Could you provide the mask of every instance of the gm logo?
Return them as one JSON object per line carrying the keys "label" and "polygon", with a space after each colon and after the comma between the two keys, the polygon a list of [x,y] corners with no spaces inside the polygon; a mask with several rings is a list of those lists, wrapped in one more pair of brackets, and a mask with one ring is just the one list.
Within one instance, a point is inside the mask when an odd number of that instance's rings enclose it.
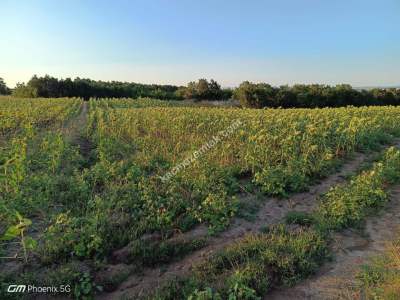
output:
{"label": "gm logo", "polygon": [[26,288],[26,285],[9,285],[7,291],[7,292],[12,293],[21,293],[25,292]]}

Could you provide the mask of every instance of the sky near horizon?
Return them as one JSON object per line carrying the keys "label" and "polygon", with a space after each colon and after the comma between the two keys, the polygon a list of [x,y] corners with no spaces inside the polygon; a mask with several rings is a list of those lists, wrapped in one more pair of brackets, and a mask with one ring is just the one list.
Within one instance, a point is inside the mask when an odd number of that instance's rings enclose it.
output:
{"label": "sky near horizon", "polygon": [[47,74],[58,78],[75,77],[107,80],[184,85],[189,81],[201,78],[213,78],[225,86],[234,86],[245,80],[270,83],[274,85],[301,83],[347,83],[357,86],[400,85],[400,0],[267,0],[263,1],[215,0],[164,0],[140,1],[116,0],[112,1],[92,0],[0,0],[0,75],[11,88],[18,82],[27,82],[34,73],[41,76]]}

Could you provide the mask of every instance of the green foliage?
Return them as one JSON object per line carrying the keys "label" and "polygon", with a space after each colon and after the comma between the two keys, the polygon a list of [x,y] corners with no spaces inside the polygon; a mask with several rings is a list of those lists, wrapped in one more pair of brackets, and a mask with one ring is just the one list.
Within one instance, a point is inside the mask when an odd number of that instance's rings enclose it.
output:
{"label": "green foliage", "polygon": [[397,299],[400,292],[400,240],[398,237],[389,243],[385,251],[378,256],[373,258],[366,264],[362,266],[356,277],[358,284],[356,289],[356,293],[361,295],[366,299],[389,300],[393,300]]}
{"label": "green foliage", "polygon": [[272,100],[276,91],[273,87],[268,84],[262,83],[256,84],[246,81],[241,83],[237,89],[236,88],[233,95],[235,99],[239,100],[242,106],[245,107],[259,108],[267,106],[273,106]]}
{"label": "green foliage", "polygon": [[9,241],[18,238],[20,242],[23,252],[23,256],[26,264],[28,261],[28,251],[34,250],[38,244],[33,238],[25,236],[25,232],[32,223],[31,219],[23,218],[19,212],[15,212],[16,219],[17,223],[9,227],[8,228],[0,239],[4,241]]}
{"label": "green foliage", "polygon": [[[85,99],[94,98],[134,98],[147,97],[164,100],[180,100],[184,99],[207,100],[225,100],[234,97],[245,107],[259,108],[264,107],[304,108],[354,106],[383,105],[400,105],[400,89],[395,88],[364,90],[359,91],[346,84],[341,84],[334,86],[315,84],[307,85],[297,84],[291,87],[287,86],[273,87],[266,83],[253,83],[246,81],[242,82],[236,89],[222,89],[216,81],[212,80],[200,79],[196,82],[189,82],[185,88],[171,85],[163,85],[132,83],[114,81],[110,82],[98,81],[88,79],[76,78],[57,79],[48,75],[41,77],[34,75],[26,84],[18,83],[12,94],[16,97],[23,98],[46,97],[80,97]],[[10,89],[6,87],[4,82],[0,77],[0,94],[10,95]]]}
{"label": "green foliage", "polygon": [[[396,107],[305,110],[251,110],[174,107],[175,103],[163,105],[153,100],[94,100],[89,103],[91,108],[87,139],[92,151],[87,155],[69,143],[64,131],[56,131],[52,126],[68,119],[80,101],[52,99],[56,108],[52,110],[46,99],[28,100],[14,99],[28,106],[37,101],[40,110],[30,109],[20,110],[4,109],[7,118],[0,119],[0,130],[12,136],[0,151],[1,178],[0,183],[0,226],[8,230],[5,237],[17,236],[14,214],[15,209],[28,218],[41,221],[38,248],[38,269],[76,262],[90,262],[90,269],[78,273],[87,275],[71,276],[77,298],[93,297],[97,289],[90,272],[108,260],[117,249],[130,245],[129,260],[139,271],[141,266],[151,267],[178,259],[205,245],[203,240],[176,241],[173,233],[189,230],[199,223],[206,224],[212,234],[226,229],[241,207],[236,197],[243,177],[254,190],[260,188],[265,194],[285,196],[293,192],[305,190],[313,179],[322,177],[331,172],[342,157],[358,149],[378,145],[400,131],[399,111]],[[303,226],[272,226],[265,233],[249,235],[197,265],[189,278],[175,281],[159,298],[168,299],[256,299],[275,287],[293,284],[312,273],[327,256],[327,232],[318,229],[337,229],[361,223],[371,208],[378,207],[386,201],[385,187],[400,179],[398,150],[390,149],[379,163],[344,185],[329,191],[316,214],[308,215],[294,212],[287,215],[286,222]],[[195,159],[165,182],[160,178],[218,134],[222,140]],[[240,126],[228,134],[223,134],[235,120],[241,120]],[[11,100],[0,100],[0,107],[10,107]],[[35,244],[24,236],[25,249]],[[146,240],[149,235],[160,236],[156,242]],[[90,163],[82,164],[89,156]]]}
{"label": "green foliage", "polygon": [[237,210],[238,206],[238,200],[234,197],[228,197],[226,192],[221,192],[214,194],[209,194],[200,205],[198,209],[195,213],[195,217],[197,218],[199,222],[207,222],[209,225],[209,229],[211,233],[215,233],[220,231],[227,227],[230,223],[230,219],[234,216]]}
{"label": "green foliage", "polygon": [[20,186],[26,176],[27,160],[27,138],[25,137],[23,138],[13,138],[11,142],[11,146],[8,153],[5,156],[5,162],[1,165],[1,169],[2,173],[0,179],[1,186],[0,187],[0,191],[12,194],[16,196],[21,193]]}
{"label": "green foliage", "polygon": [[[181,298],[189,293],[193,297],[207,296],[211,299],[217,295],[223,299],[257,299],[273,288],[282,285],[291,285],[314,272],[327,256],[327,248],[326,241],[316,232],[310,229],[291,232],[281,225],[271,229],[267,234],[249,235],[230,245],[194,267],[193,276],[178,285],[173,284],[163,288],[164,295],[171,295],[172,291],[175,297]],[[191,288],[192,292],[188,293]]]}
{"label": "green foliage", "polygon": [[306,190],[309,183],[309,178],[303,173],[301,168],[288,168],[284,166],[279,166],[275,167],[265,167],[261,172],[257,172],[254,177],[254,182],[260,185],[263,192],[270,195],[274,195],[284,197],[288,196],[289,193],[294,192],[298,192]]}
{"label": "green foliage", "polygon": [[89,273],[84,273],[80,278],[79,276],[78,282],[74,285],[74,289],[73,293],[75,298],[77,299],[88,300],[94,299],[93,294],[96,292],[101,292],[103,287],[99,286],[98,286],[94,283],[93,282],[91,277]]}
{"label": "green foliage", "polygon": [[208,287],[203,290],[200,290],[196,289],[188,298],[188,300],[220,300],[222,299],[220,295],[218,293],[214,293],[212,289]]}
{"label": "green foliage", "polygon": [[0,78],[0,95],[8,95],[12,92],[11,91],[7,86],[3,79],[4,78]]}
{"label": "green foliage", "polygon": [[79,258],[101,256],[104,250],[103,240],[97,229],[96,219],[89,218],[86,222],[83,218],[76,217],[72,217],[67,213],[62,213],[57,216],[55,220],[47,229],[44,235],[44,243],[42,251],[42,257],[43,261],[55,261],[75,256]]}
{"label": "green foliage", "polygon": [[180,99],[175,94],[178,87],[170,85],[163,85],[131,83],[113,81],[113,82],[96,81],[88,79],[82,79],[78,77],[73,80],[69,78],[63,79],[58,79],[47,75],[41,78],[35,75],[25,84],[18,84],[12,94],[17,97],[27,97],[31,98],[36,97],[80,97],[85,99],[107,97],[117,97],[115,98],[128,97],[136,98],[143,97],[150,97],[160,99]]}
{"label": "green foliage", "polygon": [[187,239],[189,240],[165,241],[157,241],[155,242],[139,240],[132,242],[130,245],[131,248],[129,256],[129,261],[137,263],[139,265],[149,266],[153,266],[173,261],[178,260],[188,254],[195,250],[200,249],[206,245],[207,241],[204,239]]}
{"label": "green foliage", "polygon": [[[355,176],[349,183],[332,188],[321,200],[320,206],[312,215],[299,212],[290,212],[284,220],[289,224],[297,224],[307,227],[296,227],[289,229],[282,225],[268,228],[264,234],[254,235],[249,235],[237,242],[226,247],[195,267],[192,277],[174,286],[174,295],[187,295],[188,290],[193,290],[192,296],[204,296],[212,300],[215,294],[225,299],[255,299],[276,286],[293,284],[312,273],[328,256],[329,231],[356,225],[364,220],[370,210],[381,206],[387,199],[385,190],[389,184],[394,184],[400,180],[400,150],[392,147],[385,151],[381,159],[370,168]],[[400,261],[398,248],[400,243],[393,243],[384,259],[376,260],[373,266],[364,267],[359,276],[363,289],[363,293],[374,299],[395,299],[400,289],[400,283],[397,268],[392,266]]]}
{"label": "green foliage", "polygon": [[310,226],[316,223],[315,217],[312,215],[304,212],[294,211],[290,211],[285,217],[285,223],[289,225],[292,224],[297,224],[303,226]]}
{"label": "green foliage", "polygon": [[253,263],[250,263],[245,266],[235,271],[228,279],[228,299],[233,300],[257,300],[262,298],[257,296],[265,293],[269,289],[271,284],[268,280],[268,275],[265,275],[263,265],[257,265]]}
{"label": "green foliage", "polygon": [[324,228],[338,229],[354,225],[363,220],[370,210],[381,206],[387,201],[388,197],[384,189],[388,183],[398,182],[400,178],[400,151],[392,147],[385,152],[384,157],[369,170],[362,173],[351,180],[349,184],[338,186],[333,188],[323,197],[323,201],[317,213],[317,217]]}
{"label": "green foliage", "polygon": [[[211,78],[210,82],[205,79],[200,79],[196,82],[189,82],[187,87],[178,89],[176,93],[179,96],[187,99],[204,100],[216,100],[223,99],[224,95],[226,97],[230,93],[226,90],[223,91],[218,83]],[[224,98],[225,100],[229,98]]]}
{"label": "green foliage", "polygon": [[396,105],[400,104],[400,89],[374,89],[369,91],[363,90],[359,91],[354,89],[349,85],[341,84],[335,86],[321,85],[317,84],[305,85],[297,84],[291,87],[287,86],[273,87],[265,83],[253,83],[245,81],[235,89],[233,94],[235,99],[239,100],[243,107],[259,108],[266,107],[303,108],[330,107],[338,107],[351,105],[356,106],[379,105]]}
{"label": "green foliage", "polygon": [[[131,100],[94,100],[89,103],[92,110],[90,114],[91,140],[97,148],[97,162],[86,172],[85,179],[88,187],[99,200],[91,203],[91,210],[81,218],[96,220],[100,234],[110,248],[126,244],[128,240],[140,238],[145,233],[157,231],[164,235],[175,229],[186,231],[198,223],[207,223],[211,232],[218,232],[227,227],[232,217],[238,214],[238,203],[232,196],[239,191],[237,174],[246,173],[263,192],[270,195],[286,196],[291,193],[305,190],[313,179],[325,176],[335,169],[341,157],[361,147],[370,148],[371,140],[375,143],[384,142],[381,132],[396,133],[398,114],[394,108],[350,108],[331,110],[325,109],[316,111],[300,110],[280,110],[268,111],[227,109],[156,107],[148,109],[145,102],[137,103]],[[189,161],[190,154],[202,148],[203,144],[228,128],[236,120],[241,120],[242,125],[220,142],[173,176],[166,183],[158,179],[164,175],[181,162]],[[131,215],[129,222],[124,216],[123,222],[110,221],[121,215]]]}
{"label": "green foliage", "polygon": [[35,88],[24,84],[18,83],[14,89],[12,93],[12,94],[14,97],[23,98],[34,98],[39,97],[38,90]]}

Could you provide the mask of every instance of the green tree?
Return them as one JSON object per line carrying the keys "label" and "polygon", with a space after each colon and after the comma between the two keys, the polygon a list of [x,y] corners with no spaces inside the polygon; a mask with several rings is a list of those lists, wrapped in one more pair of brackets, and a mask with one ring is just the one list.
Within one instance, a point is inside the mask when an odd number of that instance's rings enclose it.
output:
{"label": "green tree", "polygon": [[10,90],[7,86],[3,79],[4,78],[0,78],[0,95],[9,95],[11,91]]}
{"label": "green tree", "polygon": [[187,87],[180,87],[174,92],[174,96],[175,98],[180,100],[185,98],[186,88]]}
{"label": "green tree", "polygon": [[194,81],[191,82],[190,81],[185,89],[184,93],[184,97],[187,99],[197,99],[198,97],[197,90],[197,86],[196,82],[192,82]]}
{"label": "green tree", "polygon": [[13,91],[12,95],[15,97],[28,98],[34,98],[38,97],[38,91],[36,88],[26,85],[23,83],[17,83],[16,87]]}
{"label": "green tree", "polygon": [[209,84],[207,80],[205,79],[199,79],[196,85],[196,90],[198,99],[206,99],[209,97],[210,93]]}
{"label": "green tree", "polygon": [[234,91],[234,98],[238,100],[242,106],[247,107],[261,108],[267,106],[274,106],[276,90],[270,85],[265,83],[257,83],[257,84],[246,81],[241,83],[239,87]]}
{"label": "green tree", "polygon": [[179,95],[183,95],[183,97],[187,99],[204,100],[217,100],[221,99],[225,94],[221,89],[221,87],[215,80],[211,79],[210,82],[206,79],[200,79],[196,82],[192,81],[188,83],[187,87],[183,88],[179,88]]}

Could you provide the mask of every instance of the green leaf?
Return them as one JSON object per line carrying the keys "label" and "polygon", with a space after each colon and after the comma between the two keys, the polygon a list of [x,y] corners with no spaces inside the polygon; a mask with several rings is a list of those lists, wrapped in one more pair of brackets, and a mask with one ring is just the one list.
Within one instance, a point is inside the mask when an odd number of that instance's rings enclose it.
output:
{"label": "green leaf", "polygon": [[19,221],[21,221],[23,218],[19,212],[17,210],[16,212],[16,216]]}
{"label": "green leaf", "polygon": [[32,221],[31,220],[26,218],[22,218],[22,220],[20,220],[20,224],[22,224],[26,227],[31,225],[32,223]]}
{"label": "green leaf", "polygon": [[84,293],[85,294],[89,294],[91,292],[92,286],[90,283],[87,282],[82,285],[82,289]]}
{"label": "green leaf", "polygon": [[25,240],[25,244],[26,248],[30,249],[31,250],[35,249],[37,246],[37,241],[30,237],[26,237]]}
{"label": "green leaf", "polygon": [[19,236],[21,231],[18,227],[19,226],[10,226],[1,238],[1,240],[11,240]]}

